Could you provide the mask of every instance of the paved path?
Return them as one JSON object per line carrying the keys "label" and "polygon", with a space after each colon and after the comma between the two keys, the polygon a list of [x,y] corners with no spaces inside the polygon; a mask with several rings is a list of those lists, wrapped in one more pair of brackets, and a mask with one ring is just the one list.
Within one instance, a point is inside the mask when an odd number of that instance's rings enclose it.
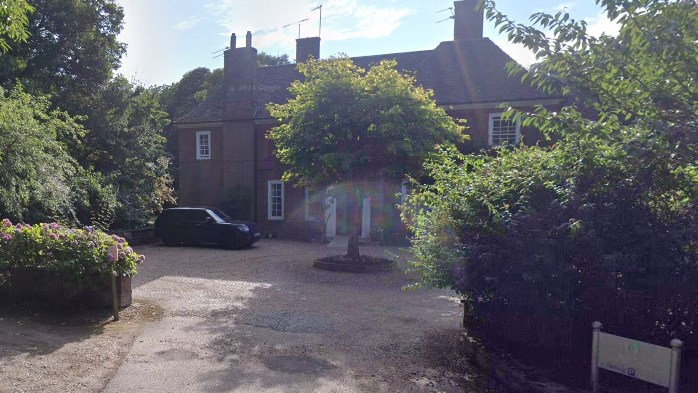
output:
{"label": "paved path", "polygon": [[[367,275],[334,273],[315,270],[311,266],[313,259],[339,251],[320,245],[264,239],[250,249],[233,251],[211,248],[199,248],[148,246],[137,248],[149,258],[134,280],[134,298],[144,301],[158,303],[166,310],[163,320],[148,326],[136,340],[126,359],[106,388],[106,393],[141,392],[323,392],[486,391],[477,387],[481,380],[445,370],[444,358],[456,339],[462,311],[449,291],[402,291],[408,277],[401,272]],[[384,255],[384,249],[362,246],[362,253]]]}

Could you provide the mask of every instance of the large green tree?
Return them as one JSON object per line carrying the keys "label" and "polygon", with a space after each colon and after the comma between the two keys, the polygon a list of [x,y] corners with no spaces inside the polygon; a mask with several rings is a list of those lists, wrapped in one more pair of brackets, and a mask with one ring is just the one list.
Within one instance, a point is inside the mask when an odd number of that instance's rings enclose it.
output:
{"label": "large green tree", "polygon": [[284,104],[268,104],[270,114],[282,124],[271,130],[268,136],[276,145],[276,156],[287,167],[283,179],[296,185],[319,189],[332,185],[345,185],[349,195],[351,224],[347,257],[359,261],[359,239],[361,223],[361,201],[368,190],[364,189],[365,182],[386,179],[398,180],[420,170],[424,159],[435,152],[435,147],[440,144],[463,141],[463,128],[434,103],[431,91],[415,86],[415,78],[396,71],[396,62],[385,61],[373,66],[367,71],[356,66],[348,58],[332,58],[324,61],[313,60],[296,65],[306,79],[292,83],[290,90],[294,97]]}
{"label": "large green tree", "polygon": [[0,9],[0,51],[4,53],[11,49],[10,42],[16,42],[20,43],[26,41],[29,35],[27,31],[28,21],[28,14],[32,13],[35,9],[25,0],[4,0]]}
{"label": "large green tree", "polygon": [[[68,222],[75,222],[85,207],[101,204],[100,186],[92,184],[95,179],[92,173],[82,169],[70,155],[65,145],[61,140],[78,138],[86,132],[67,113],[50,110],[50,103],[46,98],[34,97],[26,93],[19,86],[8,92],[0,88],[0,216],[9,218],[16,221],[31,222],[52,219],[58,219]],[[89,224],[91,218],[88,214],[84,223]]]}
{"label": "large green tree", "polygon": [[118,227],[131,227],[136,226],[151,213],[159,210],[164,203],[172,203],[174,196],[169,168],[169,156],[165,150],[164,129],[169,122],[167,114],[160,109],[158,98],[151,90],[134,85],[123,77],[118,77],[104,85],[83,102],[83,113],[90,113],[81,123],[90,131],[80,139],[70,152],[84,168],[92,168],[103,176],[103,181],[113,187],[118,203],[114,225]]}
{"label": "large green tree", "polygon": [[126,46],[118,41],[117,37],[123,26],[123,9],[113,0],[36,0],[31,3],[35,8],[35,12],[28,17],[28,30],[29,36],[25,42],[0,57],[0,84],[7,86],[19,80],[30,94],[51,94],[53,102],[71,114],[78,114],[82,97],[111,79],[113,71],[119,67],[121,56],[126,52]]}
{"label": "large green tree", "polygon": [[[621,24],[618,36],[589,36],[585,22],[572,19],[567,13],[532,15],[533,26],[517,24],[495,9],[492,1],[485,2],[487,16],[514,42],[522,44],[537,53],[541,62],[527,71],[513,63],[510,70],[539,87],[572,96],[574,104],[554,112],[541,107],[530,113],[514,112],[510,114],[556,140],[551,147],[526,146],[466,157],[450,149],[427,166],[435,182],[420,187],[411,199],[406,214],[414,232],[413,251],[418,260],[414,267],[422,279],[418,285],[454,288],[470,301],[472,316],[480,320],[482,335],[526,346],[536,337],[536,344],[579,353],[578,341],[560,343],[556,325],[545,322],[558,318],[573,322],[576,328],[588,329],[593,318],[606,318],[620,333],[661,344],[676,336],[694,343],[698,317],[694,282],[698,279],[698,106],[698,7],[695,1],[633,0],[598,0],[609,18]],[[539,324],[516,323],[516,314],[538,319]],[[634,321],[626,325],[621,319]]]}

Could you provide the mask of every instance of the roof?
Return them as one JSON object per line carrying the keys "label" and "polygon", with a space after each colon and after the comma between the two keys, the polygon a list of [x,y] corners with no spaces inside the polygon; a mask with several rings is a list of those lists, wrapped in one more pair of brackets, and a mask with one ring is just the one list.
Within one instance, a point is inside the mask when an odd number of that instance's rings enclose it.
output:
{"label": "roof", "polygon": [[[442,42],[437,48],[431,50],[358,57],[351,58],[357,66],[365,68],[384,60],[396,60],[399,70],[414,73],[418,84],[434,91],[434,98],[438,105],[459,105],[481,103],[500,103],[518,101],[531,101],[555,98],[527,84],[521,83],[519,78],[509,76],[506,66],[512,59],[488,38],[474,40]],[[257,69],[257,85],[263,88],[256,91],[254,119],[266,119],[270,117],[263,107],[268,103],[284,103],[292,96],[288,90],[292,82],[301,78],[294,65],[261,67]],[[180,124],[224,121],[225,91],[221,86],[203,103],[193,111],[175,122]]]}

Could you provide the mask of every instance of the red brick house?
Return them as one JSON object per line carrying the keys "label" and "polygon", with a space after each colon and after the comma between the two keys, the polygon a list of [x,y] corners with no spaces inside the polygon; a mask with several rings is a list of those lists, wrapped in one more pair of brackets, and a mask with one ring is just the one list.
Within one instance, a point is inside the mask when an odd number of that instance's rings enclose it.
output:
{"label": "red brick house", "polygon": [[[266,132],[277,124],[264,109],[268,102],[282,103],[291,98],[287,88],[300,77],[294,65],[257,67],[257,50],[252,47],[252,37],[248,31],[245,47],[238,47],[233,33],[230,49],[225,52],[225,83],[197,109],[175,123],[179,136],[180,206],[206,205],[219,207],[224,190],[239,186],[247,187],[253,194],[252,216],[247,218],[256,221],[265,233],[274,233],[286,238],[306,238],[309,227],[321,222],[328,237],[346,233],[348,219],[346,198],[339,195],[335,198],[326,198],[326,190],[313,191],[296,188],[281,181],[283,169],[273,155],[273,146],[265,137]],[[517,108],[530,108],[537,104],[556,109],[562,105],[562,98],[550,96],[509,76],[505,67],[512,59],[489,39],[483,37],[483,12],[474,10],[477,0],[455,1],[455,35],[453,41],[443,42],[432,50],[351,58],[357,66],[366,68],[383,60],[397,60],[398,69],[414,73],[419,84],[434,91],[434,100],[453,117],[467,119],[470,139],[463,148],[468,151],[475,151],[503,143],[517,143],[523,138],[529,142],[541,139],[537,130],[522,129],[519,124],[501,119],[501,110],[496,107],[505,102]],[[364,199],[362,237],[366,238],[378,228],[389,232],[398,226],[399,217],[396,207],[402,201],[395,195],[401,191],[402,185],[385,181],[371,185],[372,195]],[[320,37],[297,39],[297,61],[320,57]]]}

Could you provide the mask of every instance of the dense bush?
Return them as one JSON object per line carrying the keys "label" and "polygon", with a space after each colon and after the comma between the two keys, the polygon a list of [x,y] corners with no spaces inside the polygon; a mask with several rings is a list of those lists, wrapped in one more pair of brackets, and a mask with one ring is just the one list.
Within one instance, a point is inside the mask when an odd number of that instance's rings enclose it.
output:
{"label": "dense bush", "polygon": [[554,31],[550,34],[511,22],[488,2],[488,13],[512,38],[546,59],[529,70],[511,69],[524,72],[524,78],[549,91],[574,95],[576,103],[588,109],[583,117],[575,105],[554,113],[539,106],[534,113],[511,112],[523,125],[537,128],[556,142],[551,147],[504,147],[492,152],[466,156],[452,150],[443,150],[441,157],[427,164],[435,183],[417,189],[404,213],[414,233],[413,250],[418,259],[413,268],[422,277],[417,286],[452,287],[464,296],[473,329],[487,342],[540,363],[580,365],[589,362],[591,321],[600,319],[610,332],[666,346],[674,336],[686,341],[686,367],[695,367],[698,319],[698,101],[697,64],[698,14],[693,1],[668,2],[648,0],[630,2],[603,0],[607,13],[622,25],[618,37],[589,37],[583,23],[571,20],[567,14],[533,16],[532,20]]}
{"label": "dense bush", "polygon": [[[0,284],[7,286],[17,286],[13,278],[28,272],[46,277],[60,277],[67,281],[59,283],[72,294],[79,293],[82,289],[90,286],[91,282],[114,276],[130,277],[135,274],[137,265],[144,261],[145,256],[138,254],[120,237],[103,233],[90,227],[82,229],[67,229],[56,223],[32,225],[12,224],[7,218],[0,222],[0,273]],[[112,262],[108,247],[116,245],[119,249],[118,261]],[[15,294],[28,292],[28,288],[13,288],[11,292]],[[36,292],[38,288],[31,288],[31,292]]]}
{"label": "dense bush", "polygon": [[250,188],[241,186],[240,185],[226,189],[221,198],[221,209],[227,214],[234,219],[247,220],[251,218],[251,210],[253,197]]}

